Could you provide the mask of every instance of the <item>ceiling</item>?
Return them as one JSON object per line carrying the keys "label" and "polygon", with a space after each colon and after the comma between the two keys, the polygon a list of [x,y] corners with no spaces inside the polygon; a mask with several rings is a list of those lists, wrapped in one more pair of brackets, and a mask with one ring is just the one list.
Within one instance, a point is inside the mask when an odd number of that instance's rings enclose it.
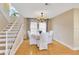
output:
{"label": "ceiling", "polygon": [[46,8],[46,10],[45,14],[49,17],[50,17],[50,18],[58,15],[70,9],[75,8],[79,8],[79,3],[48,3],[48,5],[45,5],[45,3],[12,3],[12,4],[19,12],[20,13],[25,17],[34,18],[40,15],[41,11],[45,10]]}

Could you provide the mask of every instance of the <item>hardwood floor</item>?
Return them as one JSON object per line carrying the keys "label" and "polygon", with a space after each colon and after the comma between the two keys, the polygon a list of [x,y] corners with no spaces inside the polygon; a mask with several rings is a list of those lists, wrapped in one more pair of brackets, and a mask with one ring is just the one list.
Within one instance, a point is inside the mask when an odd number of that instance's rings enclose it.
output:
{"label": "hardwood floor", "polygon": [[79,49],[78,51],[74,51],[68,48],[61,44],[56,41],[53,41],[53,43],[49,45],[48,46],[48,50],[42,50],[40,51],[37,46],[34,45],[30,46],[29,44],[29,40],[24,40],[20,47],[19,48],[16,53],[16,55],[78,55],[79,53]]}

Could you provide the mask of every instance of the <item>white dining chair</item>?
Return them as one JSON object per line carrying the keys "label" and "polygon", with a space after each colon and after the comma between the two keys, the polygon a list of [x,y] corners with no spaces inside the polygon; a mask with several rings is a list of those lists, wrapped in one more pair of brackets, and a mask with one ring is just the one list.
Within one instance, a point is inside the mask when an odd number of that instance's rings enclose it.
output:
{"label": "white dining chair", "polygon": [[48,44],[49,44],[53,42],[53,31],[49,31],[49,36],[48,41],[49,39]]}
{"label": "white dining chair", "polygon": [[48,49],[48,44],[46,38],[47,40],[46,36],[48,36],[44,33],[41,33],[40,35],[40,39],[38,45],[39,43],[39,50]]}
{"label": "white dining chair", "polygon": [[29,41],[30,45],[36,45],[37,43],[36,38],[32,35],[30,31],[28,31]]}
{"label": "white dining chair", "polygon": [[48,44],[51,44],[53,41],[53,31],[48,31],[50,32],[45,32],[47,33],[43,34],[47,36],[45,37],[47,41]]}

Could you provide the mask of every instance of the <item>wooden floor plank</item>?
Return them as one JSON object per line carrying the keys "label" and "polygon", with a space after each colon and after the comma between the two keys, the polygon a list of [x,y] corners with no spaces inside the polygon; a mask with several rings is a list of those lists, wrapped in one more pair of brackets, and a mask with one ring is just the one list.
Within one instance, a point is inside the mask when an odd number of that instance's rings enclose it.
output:
{"label": "wooden floor plank", "polygon": [[34,45],[30,46],[29,44],[29,40],[24,40],[20,47],[19,48],[16,53],[16,55],[78,55],[79,54],[79,50],[77,51],[72,50],[57,42],[58,41],[53,41],[53,43],[48,45],[48,50],[42,50],[40,51],[37,46]]}

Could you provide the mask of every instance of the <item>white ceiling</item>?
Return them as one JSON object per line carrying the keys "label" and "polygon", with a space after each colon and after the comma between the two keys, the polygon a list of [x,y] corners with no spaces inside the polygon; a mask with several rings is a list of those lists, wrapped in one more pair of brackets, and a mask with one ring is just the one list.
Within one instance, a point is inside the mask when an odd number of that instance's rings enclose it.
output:
{"label": "white ceiling", "polygon": [[28,17],[32,18],[37,17],[40,13],[40,11],[46,9],[47,8],[47,13],[44,14],[47,14],[48,17],[53,17],[62,13],[70,9],[75,8],[79,8],[79,4],[77,3],[48,3],[48,5],[47,6],[43,3],[12,3],[12,4],[24,17]]}

